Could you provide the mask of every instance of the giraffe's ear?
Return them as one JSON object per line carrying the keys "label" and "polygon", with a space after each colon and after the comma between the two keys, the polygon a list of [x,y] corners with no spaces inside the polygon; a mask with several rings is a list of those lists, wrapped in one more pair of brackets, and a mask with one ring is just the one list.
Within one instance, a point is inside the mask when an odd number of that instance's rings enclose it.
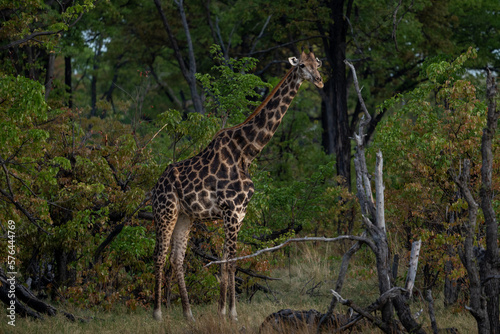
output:
{"label": "giraffe's ear", "polygon": [[318,68],[322,66],[322,61],[318,58],[316,58],[316,60],[318,64],[317,66]]}
{"label": "giraffe's ear", "polygon": [[299,64],[299,60],[295,57],[289,57],[288,60],[292,66],[297,66]]}

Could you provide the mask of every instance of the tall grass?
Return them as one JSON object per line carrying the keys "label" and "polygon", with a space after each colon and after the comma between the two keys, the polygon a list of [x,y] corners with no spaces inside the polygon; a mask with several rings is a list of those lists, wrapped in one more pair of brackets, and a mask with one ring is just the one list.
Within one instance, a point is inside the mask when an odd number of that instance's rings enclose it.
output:
{"label": "tall grass", "polygon": [[[282,254],[271,254],[271,258],[286,255],[282,266],[273,270],[271,276],[281,278],[281,280],[262,283],[274,292],[266,294],[260,291],[248,303],[248,296],[243,292],[238,303],[238,322],[224,321],[217,316],[217,303],[206,305],[194,305],[192,310],[197,322],[191,324],[184,321],[180,305],[175,304],[169,310],[163,309],[164,321],[160,323],[153,320],[151,311],[142,309],[131,312],[120,305],[110,311],[71,309],[71,305],[63,305],[59,307],[83,318],[92,318],[87,322],[71,322],[61,315],[41,321],[17,318],[16,327],[8,326],[6,317],[0,320],[0,333],[67,333],[71,334],[88,333],[118,333],[122,334],[133,333],[184,334],[225,333],[259,333],[260,326],[268,315],[281,309],[307,310],[314,309],[324,313],[327,309],[331,299],[330,289],[335,287],[341,256],[338,246],[321,244],[298,244],[292,246]],[[367,252],[356,256],[352,259],[348,275],[341,293],[344,298],[350,299],[361,306],[368,305],[378,297],[378,289],[374,261]],[[455,327],[462,333],[476,333],[475,321],[468,312],[458,308],[454,310],[444,308],[441,295],[437,293],[435,303],[437,320],[440,328]],[[424,309],[418,321],[431,333],[427,310],[427,305],[419,298],[415,298],[411,303],[412,312]],[[364,333],[376,333],[381,332],[368,325],[357,330]],[[294,333],[315,333],[315,330],[304,328]],[[340,313],[347,312],[344,306],[338,305],[336,311]],[[261,334],[272,333],[263,330]],[[282,333],[291,333],[288,329]]]}

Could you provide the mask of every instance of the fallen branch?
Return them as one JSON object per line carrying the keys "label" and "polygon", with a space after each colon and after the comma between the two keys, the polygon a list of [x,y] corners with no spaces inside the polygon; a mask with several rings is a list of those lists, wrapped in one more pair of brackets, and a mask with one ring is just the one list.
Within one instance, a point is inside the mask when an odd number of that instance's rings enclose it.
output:
{"label": "fallen branch", "polygon": [[341,326],[346,323],[351,319],[351,315],[335,314],[330,315],[323,325],[317,323],[321,320],[325,315],[315,309],[303,310],[281,309],[280,311],[273,313],[266,318],[261,325],[259,332],[263,332],[267,333],[268,331],[273,330],[272,332],[287,333],[304,332],[310,332],[310,329],[316,327],[320,326],[322,330],[330,333]]}
{"label": "fallen branch", "polygon": [[360,307],[350,300],[342,298],[342,296],[332,289],[331,291],[334,296],[342,304],[352,308],[356,312],[359,314],[348,323],[344,325],[336,331],[340,332],[352,326],[363,317],[369,320],[385,332],[390,332],[392,326],[383,321],[379,318],[371,314],[373,312],[377,310],[382,308],[389,300],[394,298],[407,290],[399,287],[394,287],[384,293],[374,302],[364,309]]}
{"label": "fallen branch", "polygon": [[[27,288],[21,284],[19,284],[14,276],[9,277],[1,267],[0,270],[0,300],[6,305],[8,310],[14,303],[13,310],[22,317],[30,317],[34,319],[38,319],[43,320],[41,313],[50,316],[55,316],[59,311],[67,318],[72,321],[76,321],[77,319],[73,314],[61,311],[39,299]],[[78,318],[81,321],[87,321],[86,319]]]}
{"label": "fallen branch", "polygon": [[250,258],[255,257],[261,254],[268,252],[272,252],[284,247],[285,246],[290,243],[299,242],[315,241],[328,242],[334,242],[342,240],[354,240],[366,243],[373,249],[375,246],[372,241],[364,237],[358,236],[344,235],[335,238],[317,237],[313,237],[295,238],[289,239],[282,243],[276,246],[262,249],[252,254],[244,256],[238,257],[233,258],[225,260],[212,261],[205,265],[205,267],[215,264],[219,264],[232,262]]}

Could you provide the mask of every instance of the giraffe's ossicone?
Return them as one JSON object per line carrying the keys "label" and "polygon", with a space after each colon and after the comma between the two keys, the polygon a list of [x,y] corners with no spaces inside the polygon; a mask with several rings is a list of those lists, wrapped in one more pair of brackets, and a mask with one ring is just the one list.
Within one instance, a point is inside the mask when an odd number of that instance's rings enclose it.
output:
{"label": "giraffe's ossicone", "polygon": [[[300,59],[293,57],[289,58],[292,67],[264,101],[244,122],[236,126],[219,131],[207,147],[194,157],[169,165],[158,181],[153,190],[152,202],[156,235],[156,244],[154,252],[155,274],[155,291],[154,318],[161,321],[161,292],[162,274],[170,242],[172,250],[170,260],[178,281],[184,316],[190,320],[194,320],[190,307],[184,279],[183,264],[190,229],[194,220],[201,222],[211,220],[224,219],[225,241],[223,251],[223,259],[234,258],[236,251],[237,235],[246,212],[247,206],[254,192],[254,186],[248,172],[250,163],[271,139],[303,81],[308,80],[320,88],[324,86],[318,70],[322,63],[311,53],[303,52]],[[229,299],[229,315],[232,319],[237,320],[234,276],[235,266],[233,262],[222,264],[221,273],[219,312],[222,316],[226,314],[226,299]]]}

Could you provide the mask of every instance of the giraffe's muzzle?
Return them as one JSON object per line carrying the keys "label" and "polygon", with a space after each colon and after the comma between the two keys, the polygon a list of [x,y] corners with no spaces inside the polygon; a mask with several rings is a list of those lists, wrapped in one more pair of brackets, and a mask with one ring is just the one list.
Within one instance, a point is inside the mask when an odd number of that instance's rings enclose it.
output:
{"label": "giraffe's muzzle", "polygon": [[314,85],[318,87],[319,88],[323,88],[324,86],[324,84],[321,77],[318,77],[314,79]]}

